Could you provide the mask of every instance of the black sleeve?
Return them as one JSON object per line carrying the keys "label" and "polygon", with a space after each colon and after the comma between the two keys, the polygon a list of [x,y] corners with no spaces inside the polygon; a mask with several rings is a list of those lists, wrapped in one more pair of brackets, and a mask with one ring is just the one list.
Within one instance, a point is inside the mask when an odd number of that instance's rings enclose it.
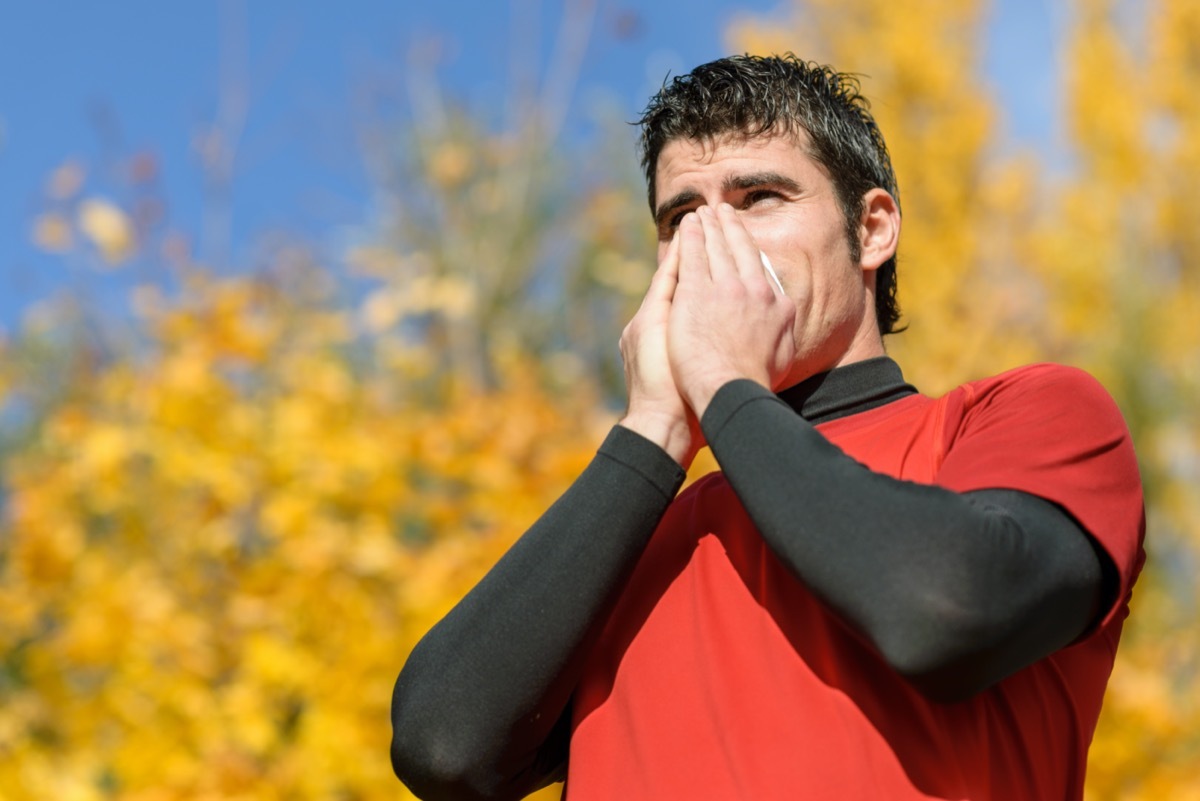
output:
{"label": "black sleeve", "polygon": [[1112,562],[1070,516],[1050,502],[1025,493],[999,489],[960,494],[938,487],[907,482],[875,473],[847,456],[761,385],[745,380],[730,382],[715,395],[700,424],[725,475],[770,547],[817,596],[871,643],[890,664],[928,696],[942,700],[965,698],[1071,642],[1092,624],[1115,586]]}
{"label": "black sleeve", "polygon": [[392,761],[396,773],[417,796],[427,799],[519,798],[562,777],[569,733],[569,698],[580,676],[579,652],[629,573],[684,478],[684,471],[663,450],[636,434],[617,425],[583,474],[477,585],[414,649],[398,677],[392,700]]}

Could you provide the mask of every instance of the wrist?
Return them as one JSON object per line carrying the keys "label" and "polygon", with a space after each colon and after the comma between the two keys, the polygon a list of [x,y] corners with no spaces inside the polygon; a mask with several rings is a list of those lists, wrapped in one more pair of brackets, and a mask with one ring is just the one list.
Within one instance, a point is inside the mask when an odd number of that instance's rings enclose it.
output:
{"label": "wrist", "polygon": [[752,377],[732,372],[710,374],[702,380],[694,382],[689,392],[685,394],[687,404],[693,411],[697,419],[701,419],[713,398],[721,388],[732,381],[744,379],[754,381],[765,386],[762,381]]}
{"label": "wrist", "polygon": [[631,409],[618,421],[619,425],[636,433],[662,448],[666,453],[686,470],[689,466],[698,449],[695,445],[692,431],[687,419],[676,414],[647,410],[637,410]]}

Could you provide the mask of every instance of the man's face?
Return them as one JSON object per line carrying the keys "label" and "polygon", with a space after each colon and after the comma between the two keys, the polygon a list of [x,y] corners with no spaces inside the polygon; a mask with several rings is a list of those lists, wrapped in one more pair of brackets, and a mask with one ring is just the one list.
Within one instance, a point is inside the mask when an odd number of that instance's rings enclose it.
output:
{"label": "man's face", "polygon": [[660,262],[682,216],[702,205],[731,204],[760,249],[767,254],[789,298],[796,303],[798,311],[794,331],[798,359],[779,388],[792,385],[807,377],[842,364],[884,353],[868,288],[873,286],[873,269],[852,261],[843,215],[832,183],[825,170],[804,151],[805,138],[788,135],[772,135],[752,139],[726,138],[711,144],[682,139],[671,140],[662,150],[657,163],[655,208]]}

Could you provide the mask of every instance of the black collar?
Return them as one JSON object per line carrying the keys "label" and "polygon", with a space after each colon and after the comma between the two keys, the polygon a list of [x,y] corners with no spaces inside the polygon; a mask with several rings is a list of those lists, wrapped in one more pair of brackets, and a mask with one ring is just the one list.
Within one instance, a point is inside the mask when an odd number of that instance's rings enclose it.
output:
{"label": "black collar", "polygon": [[779,397],[813,425],[873,409],[917,392],[916,388],[906,382],[898,364],[886,355],[854,363],[812,376],[800,383],[778,393]]}

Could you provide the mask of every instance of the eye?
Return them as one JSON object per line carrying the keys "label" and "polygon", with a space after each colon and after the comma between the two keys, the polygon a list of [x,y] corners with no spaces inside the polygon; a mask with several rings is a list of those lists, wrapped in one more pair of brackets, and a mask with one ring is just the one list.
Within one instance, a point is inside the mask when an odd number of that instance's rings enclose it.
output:
{"label": "eye", "polygon": [[743,208],[747,208],[767,200],[779,199],[783,196],[777,191],[770,189],[756,189],[746,193],[742,201]]}
{"label": "eye", "polygon": [[695,208],[681,208],[662,220],[660,234],[668,239],[678,227],[687,214],[695,211]]}

